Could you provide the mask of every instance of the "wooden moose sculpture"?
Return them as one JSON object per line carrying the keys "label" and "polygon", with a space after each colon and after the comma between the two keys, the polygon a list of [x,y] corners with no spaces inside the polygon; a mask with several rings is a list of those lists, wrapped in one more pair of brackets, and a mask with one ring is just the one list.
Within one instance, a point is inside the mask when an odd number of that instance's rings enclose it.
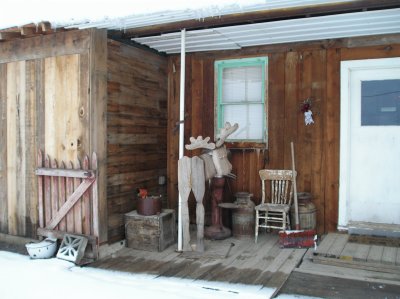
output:
{"label": "wooden moose sculpture", "polygon": [[236,177],[231,173],[232,167],[227,156],[227,150],[224,144],[226,138],[238,129],[238,123],[232,126],[228,121],[223,128],[221,128],[219,137],[215,143],[209,143],[210,137],[203,138],[202,136],[194,137],[189,138],[191,143],[185,146],[186,149],[191,150],[201,148],[207,150],[204,154],[190,158],[186,156],[182,158],[178,161],[178,188],[181,196],[182,226],[182,231],[183,251],[191,251],[189,225],[189,217],[188,200],[191,190],[196,200],[196,214],[197,238],[196,251],[204,252],[204,212],[203,199],[205,191],[205,181],[215,177],[220,177],[227,176]]}

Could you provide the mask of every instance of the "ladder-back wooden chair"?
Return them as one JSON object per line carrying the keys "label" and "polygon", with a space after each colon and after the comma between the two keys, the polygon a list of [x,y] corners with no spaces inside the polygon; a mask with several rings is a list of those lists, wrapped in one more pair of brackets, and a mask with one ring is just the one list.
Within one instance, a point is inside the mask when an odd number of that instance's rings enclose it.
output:
{"label": "ladder-back wooden chair", "polygon": [[[260,204],[255,207],[256,214],[255,229],[255,241],[257,244],[258,232],[259,228],[262,227],[268,229],[279,229],[283,230],[290,229],[290,217],[289,217],[293,194],[294,187],[293,183],[296,178],[296,171],[288,170],[273,170],[263,169],[259,171],[262,184],[262,200]],[[268,201],[266,201],[266,185],[270,185],[270,197]]]}

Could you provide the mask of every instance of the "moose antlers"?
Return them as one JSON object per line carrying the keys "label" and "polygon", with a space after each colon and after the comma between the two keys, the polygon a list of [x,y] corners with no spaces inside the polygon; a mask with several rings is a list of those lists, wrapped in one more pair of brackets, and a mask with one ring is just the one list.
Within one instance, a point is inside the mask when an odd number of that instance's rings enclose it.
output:
{"label": "moose antlers", "polygon": [[198,136],[197,138],[191,137],[190,136],[190,140],[191,144],[184,145],[187,150],[192,150],[200,148],[210,149],[211,150],[215,149],[215,143],[208,143],[208,142],[210,139],[210,137],[206,137],[204,140],[202,136]]}
{"label": "moose antlers", "polygon": [[216,146],[217,148],[221,146],[225,141],[226,138],[233,133],[238,129],[238,125],[236,122],[233,126],[228,122],[226,122],[223,128],[220,129],[220,135],[216,142]]}

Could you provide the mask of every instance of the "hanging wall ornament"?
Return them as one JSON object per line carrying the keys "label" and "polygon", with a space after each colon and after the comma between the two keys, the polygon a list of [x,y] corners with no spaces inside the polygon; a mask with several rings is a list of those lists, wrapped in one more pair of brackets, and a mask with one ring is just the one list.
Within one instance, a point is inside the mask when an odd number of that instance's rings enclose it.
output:
{"label": "hanging wall ornament", "polygon": [[301,107],[301,111],[304,115],[305,124],[308,125],[315,123],[312,117],[311,104],[311,98],[308,98],[302,102]]}

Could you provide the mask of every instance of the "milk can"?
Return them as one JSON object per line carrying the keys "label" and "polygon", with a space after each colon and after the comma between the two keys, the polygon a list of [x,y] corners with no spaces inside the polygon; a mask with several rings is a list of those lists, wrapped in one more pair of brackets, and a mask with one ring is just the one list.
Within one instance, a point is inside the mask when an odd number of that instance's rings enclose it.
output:
{"label": "milk can", "polygon": [[237,207],[232,209],[232,232],[233,236],[239,239],[252,237],[254,236],[255,222],[255,211],[254,209],[255,205],[251,199],[250,199],[253,195],[247,192],[239,192],[235,194],[236,200],[234,203]]}

